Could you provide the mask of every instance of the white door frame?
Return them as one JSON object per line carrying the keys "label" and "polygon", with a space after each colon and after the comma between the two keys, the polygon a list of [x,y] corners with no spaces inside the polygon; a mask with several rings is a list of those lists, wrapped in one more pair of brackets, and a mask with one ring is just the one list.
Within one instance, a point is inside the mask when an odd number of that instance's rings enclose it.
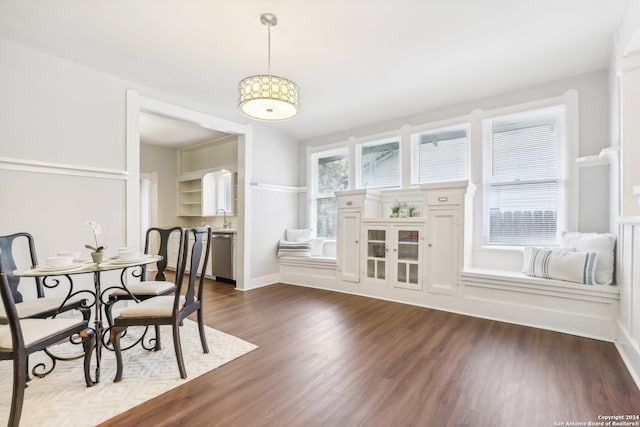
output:
{"label": "white door frame", "polygon": [[236,240],[237,249],[236,270],[236,288],[244,291],[246,279],[250,279],[250,251],[244,249],[249,247],[249,237],[251,233],[251,203],[247,189],[251,168],[250,154],[252,150],[252,129],[251,125],[240,124],[222,119],[203,113],[141,96],[136,90],[127,90],[126,155],[126,169],[128,173],[126,187],[126,234],[127,246],[136,246],[140,232],[140,133],[139,128],[140,112],[150,112],[194,123],[206,128],[238,136],[238,232]]}

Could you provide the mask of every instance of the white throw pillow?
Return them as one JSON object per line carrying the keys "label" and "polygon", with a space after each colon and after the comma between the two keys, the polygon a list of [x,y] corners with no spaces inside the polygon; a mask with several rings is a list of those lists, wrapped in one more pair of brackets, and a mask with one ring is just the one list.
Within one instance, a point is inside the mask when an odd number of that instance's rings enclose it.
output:
{"label": "white throw pillow", "polygon": [[535,250],[543,249],[553,251],[563,251],[568,252],[575,250],[572,248],[548,247],[525,246],[523,252],[523,257],[522,272],[526,274],[529,267],[531,263],[531,257]]}
{"label": "white throw pillow", "polygon": [[[324,238],[313,238],[307,241],[311,244],[311,256],[323,256],[323,248],[322,250]],[[298,240],[298,242],[306,242],[303,240]]]}
{"label": "white throw pillow", "polygon": [[293,242],[281,240],[279,241],[277,257],[285,256],[302,257],[309,257],[311,254],[311,244],[309,241],[305,242]]}
{"label": "white throw pillow", "polygon": [[291,242],[306,241],[310,240],[313,236],[312,235],[312,229],[294,229],[288,228],[285,232],[285,240]]}
{"label": "white throw pillow", "polygon": [[532,248],[529,264],[526,269],[525,274],[529,276],[539,277],[587,284],[588,285],[595,285],[595,274],[597,259],[597,252],[580,252],[562,251],[539,248]]}
{"label": "white throw pillow", "polygon": [[591,233],[569,232],[561,235],[561,246],[564,248],[572,248],[577,251],[588,252],[592,251],[597,253],[597,261],[595,275],[596,284],[601,285],[609,285],[613,284],[615,236],[609,233]]}

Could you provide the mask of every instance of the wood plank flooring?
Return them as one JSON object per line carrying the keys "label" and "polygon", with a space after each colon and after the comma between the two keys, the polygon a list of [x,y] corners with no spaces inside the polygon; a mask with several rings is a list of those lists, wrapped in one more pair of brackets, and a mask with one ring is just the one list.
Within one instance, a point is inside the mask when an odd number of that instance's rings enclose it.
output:
{"label": "wood plank flooring", "polygon": [[613,344],[569,335],[334,292],[279,284],[246,292],[235,291],[231,284],[209,281],[205,298],[207,325],[258,345],[258,349],[180,387],[113,418],[102,426],[488,426],[552,426],[569,421],[598,421],[598,415],[640,415],[640,394]]}

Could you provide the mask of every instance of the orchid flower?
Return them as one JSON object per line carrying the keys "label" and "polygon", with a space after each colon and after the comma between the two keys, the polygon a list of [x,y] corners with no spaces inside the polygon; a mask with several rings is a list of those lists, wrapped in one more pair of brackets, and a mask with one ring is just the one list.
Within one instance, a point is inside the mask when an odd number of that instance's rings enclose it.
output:
{"label": "orchid flower", "polygon": [[102,232],[102,226],[94,221],[90,220],[86,223],[91,229],[92,231],[94,236],[95,246],[87,245],[85,245],[85,248],[89,249],[95,252],[100,252],[104,250],[104,246],[99,246],[98,244],[97,235],[101,234]]}

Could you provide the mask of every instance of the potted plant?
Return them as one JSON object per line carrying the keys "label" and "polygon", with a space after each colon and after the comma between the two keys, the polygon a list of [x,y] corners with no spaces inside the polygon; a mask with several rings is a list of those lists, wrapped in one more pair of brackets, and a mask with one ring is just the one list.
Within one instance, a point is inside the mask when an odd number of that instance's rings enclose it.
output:
{"label": "potted plant", "polygon": [[103,256],[105,247],[101,245],[98,245],[97,235],[102,233],[102,229],[100,225],[94,221],[89,220],[87,224],[91,228],[94,238],[95,246],[85,245],[86,248],[91,250],[91,256],[94,263],[98,264],[103,261]]}
{"label": "potted plant", "polygon": [[402,207],[402,203],[401,205],[397,200],[391,205],[391,218],[395,218],[399,217],[400,211]]}

